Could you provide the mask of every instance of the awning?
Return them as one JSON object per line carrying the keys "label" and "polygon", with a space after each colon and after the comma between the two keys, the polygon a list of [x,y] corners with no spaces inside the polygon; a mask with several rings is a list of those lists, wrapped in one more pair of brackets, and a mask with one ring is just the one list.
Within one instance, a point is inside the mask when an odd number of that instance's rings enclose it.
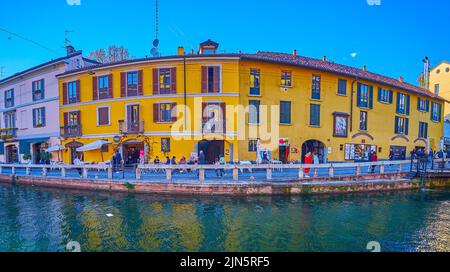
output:
{"label": "awning", "polygon": [[89,144],[88,144],[76,149],[77,152],[84,152],[96,150],[101,149],[103,145],[110,144],[112,143],[104,140],[100,140],[98,141],[93,142]]}
{"label": "awning", "polygon": [[32,153],[31,152],[31,144],[44,143],[48,141],[49,139],[49,137],[44,137],[46,138],[37,138],[21,140],[19,142],[19,150],[20,154]]}
{"label": "awning", "polygon": [[56,145],[54,146],[53,146],[45,150],[45,152],[49,152],[48,153],[60,151],[66,149],[61,145]]}

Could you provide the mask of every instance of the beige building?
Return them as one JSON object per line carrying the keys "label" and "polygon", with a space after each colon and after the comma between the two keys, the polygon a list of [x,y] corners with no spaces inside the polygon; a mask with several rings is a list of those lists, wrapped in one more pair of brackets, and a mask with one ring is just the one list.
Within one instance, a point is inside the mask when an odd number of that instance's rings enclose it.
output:
{"label": "beige building", "polygon": [[[431,91],[440,96],[450,102],[450,62],[444,61],[435,67],[430,71],[430,76],[429,87]],[[445,106],[444,116],[450,115],[450,106],[447,102]]]}

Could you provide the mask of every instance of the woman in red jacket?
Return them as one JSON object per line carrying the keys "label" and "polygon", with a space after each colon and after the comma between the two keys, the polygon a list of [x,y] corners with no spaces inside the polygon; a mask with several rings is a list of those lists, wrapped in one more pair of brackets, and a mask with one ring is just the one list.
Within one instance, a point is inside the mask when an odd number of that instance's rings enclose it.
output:
{"label": "woman in red jacket", "polygon": [[[312,163],[313,157],[311,153],[312,152],[308,152],[305,156],[305,164],[307,165],[311,165]],[[310,168],[306,168],[304,169],[305,175],[305,177],[307,178],[311,177],[309,176]]]}

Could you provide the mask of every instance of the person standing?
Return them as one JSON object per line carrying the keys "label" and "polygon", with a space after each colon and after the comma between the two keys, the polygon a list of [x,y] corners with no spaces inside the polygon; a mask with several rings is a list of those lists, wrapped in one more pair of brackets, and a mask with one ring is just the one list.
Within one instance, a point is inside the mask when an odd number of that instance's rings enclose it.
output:
{"label": "person standing", "polygon": [[[311,152],[308,152],[305,156],[305,164],[307,165],[311,165],[313,161],[312,155]],[[305,174],[305,178],[309,178],[310,168],[305,168],[304,170]]]}
{"label": "person standing", "polygon": [[[314,151],[313,156],[313,164],[315,165],[319,165],[320,163],[320,161],[317,151]],[[314,168],[314,176],[318,176],[317,175],[318,168]]]}
{"label": "person standing", "polygon": [[[378,160],[377,154],[376,151],[373,151],[371,157],[371,161],[372,163],[376,163]],[[372,165],[371,168],[371,173],[375,173],[376,165]]]}
{"label": "person standing", "polygon": [[120,168],[120,166],[122,162],[122,158],[121,154],[118,149],[113,157],[114,167],[116,172],[118,172]]}
{"label": "person standing", "polygon": [[206,157],[202,149],[199,153],[199,164],[206,164]]}

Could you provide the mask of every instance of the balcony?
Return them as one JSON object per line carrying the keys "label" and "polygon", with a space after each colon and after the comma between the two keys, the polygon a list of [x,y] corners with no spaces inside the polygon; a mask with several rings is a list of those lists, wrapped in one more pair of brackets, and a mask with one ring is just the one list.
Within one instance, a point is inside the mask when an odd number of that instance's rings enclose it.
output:
{"label": "balcony", "polygon": [[119,133],[122,134],[143,134],[145,130],[144,127],[144,121],[128,122],[123,121],[125,120],[120,120],[119,123]]}
{"label": "balcony", "polygon": [[15,139],[17,135],[16,136],[17,128],[3,128],[5,129],[0,129],[0,138],[5,141]]}
{"label": "balcony", "polygon": [[70,126],[64,126],[60,128],[61,130],[61,136],[64,137],[78,137],[82,136],[82,134],[81,125],[74,125]]}

